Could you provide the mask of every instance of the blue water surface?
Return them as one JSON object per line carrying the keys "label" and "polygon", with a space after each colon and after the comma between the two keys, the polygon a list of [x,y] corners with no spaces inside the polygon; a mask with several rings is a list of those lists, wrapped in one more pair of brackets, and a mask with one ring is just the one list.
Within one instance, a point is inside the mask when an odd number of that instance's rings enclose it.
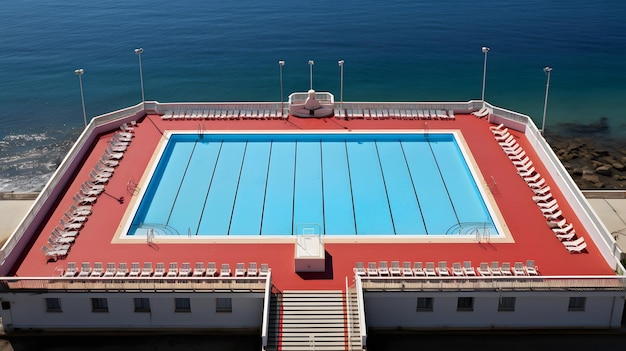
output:
{"label": "blue water surface", "polygon": [[337,1],[266,0],[210,1],[201,0],[173,1],[22,0],[5,2],[0,10],[0,191],[41,189],[84,126],[78,79],[73,70],[82,68],[86,119],[140,102],[139,60],[133,49],[141,47],[145,50],[141,57],[146,99],[164,102],[189,101],[280,101],[279,60],[284,60],[283,75],[285,94],[309,88],[309,60],[313,60],[313,88],[340,96],[340,71],[337,60],[345,59],[343,96],[345,101],[464,101],[481,98],[484,58],[481,47],[488,46],[485,98],[493,104],[527,114],[539,124],[542,119],[547,78],[542,68],[552,66],[546,131],[557,131],[563,122],[591,123],[602,117],[608,118],[611,133],[597,138],[623,138],[626,83],[626,4],[623,0],[573,1],[504,0],[396,1],[349,0]]}

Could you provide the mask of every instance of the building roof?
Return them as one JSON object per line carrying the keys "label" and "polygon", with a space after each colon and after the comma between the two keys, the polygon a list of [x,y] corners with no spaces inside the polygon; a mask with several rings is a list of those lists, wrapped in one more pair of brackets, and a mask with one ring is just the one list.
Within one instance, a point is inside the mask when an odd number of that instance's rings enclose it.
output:
{"label": "building roof", "polygon": [[[67,184],[53,207],[47,212],[28,248],[11,270],[13,274],[23,277],[59,276],[69,262],[116,262],[166,262],[189,263],[214,261],[219,265],[226,262],[233,268],[237,262],[268,263],[272,270],[272,282],[280,289],[338,289],[345,286],[345,277],[352,276],[355,262],[406,261],[437,262],[446,261],[449,267],[455,262],[471,261],[476,268],[482,262],[525,262],[530,259],[534,260],[542,276],[614,275],[614,268],[607,263],[557,184],[556,178],[542,162],[532,143],[523,132],[510,131],[548,184],[565,217],[574,227],[578,236],[587,238],[587,249],[581,254],[571,254],[554,235],[532,198],[534,194],[521,177],[496,141],[489,127],[494,125],[485,119],[457,112],[455,120],[310,118],[266,119],[220,119],[208,120],[186,119],[164,119],[159,114],[150,114],[137,121],[133,139],[110,180],[94,205],[92,212],[66,258],[49,263],[40,249],[47,241],[50,233],[73,202],[73,197],[105,151],[119,124],[98,135],[78,167],[67,171]],[[325,242],[326,271],[319,273],[296,273],[294,267],[294,242],[255,240],[247,242],[164,243],[157,239],[149,245],[145,240],[121,243],[115,240],[115,234],[128,218],[127,210],[136,197],[133,185],[144,186],[144,171],[153,160],[153,153],[163,140],[163,132],[168,130],[289,131],[303,131],[404,130],[409,131],[460,130],[475,161],[476,170],[482,177],[488,196],[495,202],[512,240],[477,241],[472,238],[445,242],[430,239],[400,242],[391,237],[377,242],[345,242]]]}

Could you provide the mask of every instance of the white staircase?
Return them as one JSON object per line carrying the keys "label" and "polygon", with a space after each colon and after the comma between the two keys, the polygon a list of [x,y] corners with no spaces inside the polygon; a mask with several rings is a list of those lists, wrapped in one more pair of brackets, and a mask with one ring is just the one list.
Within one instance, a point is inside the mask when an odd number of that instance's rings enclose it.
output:
{"label": "white staircase", "polygon": [[[270,333],[268,340],[268,350],[300,351],[325,350],[329,351],[342,350],[361,350],[358,329],[358,310],[356,306],[356,298],[349,300],[354,300],[354,306],[348,309],[343,291],[284,291],[282,295],[278,295],[271,302]],[[350,316],[345,315],[348,310],[352,311]],[[357,326],[356,335],[353,326]]]}

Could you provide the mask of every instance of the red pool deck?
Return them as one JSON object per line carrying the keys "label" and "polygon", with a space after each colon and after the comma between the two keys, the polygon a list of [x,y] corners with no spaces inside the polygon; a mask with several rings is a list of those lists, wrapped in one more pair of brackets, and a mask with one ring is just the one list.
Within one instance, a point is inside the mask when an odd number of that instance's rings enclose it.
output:
{"label": "red pool deck", "polygon": [[[566,219],[573,224],[578,236],[585,237],[588,246],[584,252],[573,254],[568,252],[552,232],[532,198],[534,194],[517,172],[514,166],[499,146],[489,128],[493,124],[469,114],[457,114],[456,120],[410,120],[394,119],[348,120],[333,118],[295,118],[272,120],[164,120],[158,115],[148,115],[137,123],[132,141],[102,194],[98,198],[89,217],[66,258],[48,263],[40,249],[48,239],[49,234],[73,202],[73,197],[103,154],[116,129],[101,135],[55,207],[49,214],[30,250],[14,267],[13,273],[21,277],[37,277],[58,276],[70,262],[109,263],[130,262],[164,262],[167,268],[168,262],[191,262],[192,268],[196,261],[228,263],[233,271],[237,262],[267,263],[272,270],[273,284],[279,289],[309,289],[313,290],[342,289],[345,285],[345,277],[353,277],[353,268],[356,262],[402,261],[440,262],[445,260],[450,268],[453,262],[471,261],[476,268],[482,262],[513,262],[533,259],[542,276],[610,275],[614,273],[585,231],[548,171],[542,164],[523,133],[511,131],[548,184]],[[457,130],[461,132],[477,165],[478,171],[486,181],[496,180],[497,186],[492,193],[493,197],[512,236],[514,242],[443,242],[397,243],[391,235],[382,243],[359,243],[357,236],[354,243],[326,243],[326,273],[295,273],[294,243],[268,243],[261,239],[252,243],[160,243],[158,239],[151,246],[146,243],[116,243],[114,238],[133,196],[128,190],[128,180],[139,182],[162,136],[162,132],[169,130],[197,131],[201,128],[206,131],[221,130],[341,131],[374,130]]]}

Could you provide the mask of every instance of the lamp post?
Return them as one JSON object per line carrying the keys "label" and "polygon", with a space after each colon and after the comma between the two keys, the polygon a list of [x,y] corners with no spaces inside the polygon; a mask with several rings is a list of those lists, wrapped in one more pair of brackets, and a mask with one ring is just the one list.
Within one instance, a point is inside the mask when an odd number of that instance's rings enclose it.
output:
{"label": "lamp post", "polygon": [[340,60],[339,59],[338,64],[340,68],[340,107],[343,111],[343,72],[344,60]]}
{"label": "lamp post", "polygon": [[483,54],[484,52],[484,65],[483,72],[482,91],[481,99],[483,108],[485,105],[485,93],[486,77],[487,57],[487,53],[491,50],[487,47],[483,46],[482,49]]}
{"label": "lamp post", "polygon": [[82,82],[82,76],[84,73],[84,69],[80,68],[82,69],[77,69],[73,72],[78,76],[81,96],[82,108],[84,120],[84,124],[86,128],[87,125],[87,120],[86,115],[84,98]]}
{"label": "lamp post", "polygon": [[312,84],[313,80],[313,68],[314,62],[313,60],[309,60],[308,63],[310,67],[310,90],[314,89],[313,88]]}
{"label": "lamp post", "polygon": [[283,67],[285,63],[285,61],[284,60],[280,60],[279,62],[278,60],[279,67],[280,87],[281,108],[281,117],[285,116],[284,115],[284,103],[283,84]]}
{"label": "lamp post", "polygon": [[545,129],[545,124],[547,107],[550,78],[550,73],[553,69],[550,67],[546,67],[542,69],[547,75],[547,79],[545,96],[543,112],[542,124],[541,133],[543,136]]}
{"label": "lamp post", "polygon": [[140,81],[141,87],[142,105],[144,105],[143,107],[145,108],[145,103],[144,88],[143,81],[142,66],[141,55],[143,52],[144,51],[143,48],[138,48],[133,51],[138,55],[139,65]]}

